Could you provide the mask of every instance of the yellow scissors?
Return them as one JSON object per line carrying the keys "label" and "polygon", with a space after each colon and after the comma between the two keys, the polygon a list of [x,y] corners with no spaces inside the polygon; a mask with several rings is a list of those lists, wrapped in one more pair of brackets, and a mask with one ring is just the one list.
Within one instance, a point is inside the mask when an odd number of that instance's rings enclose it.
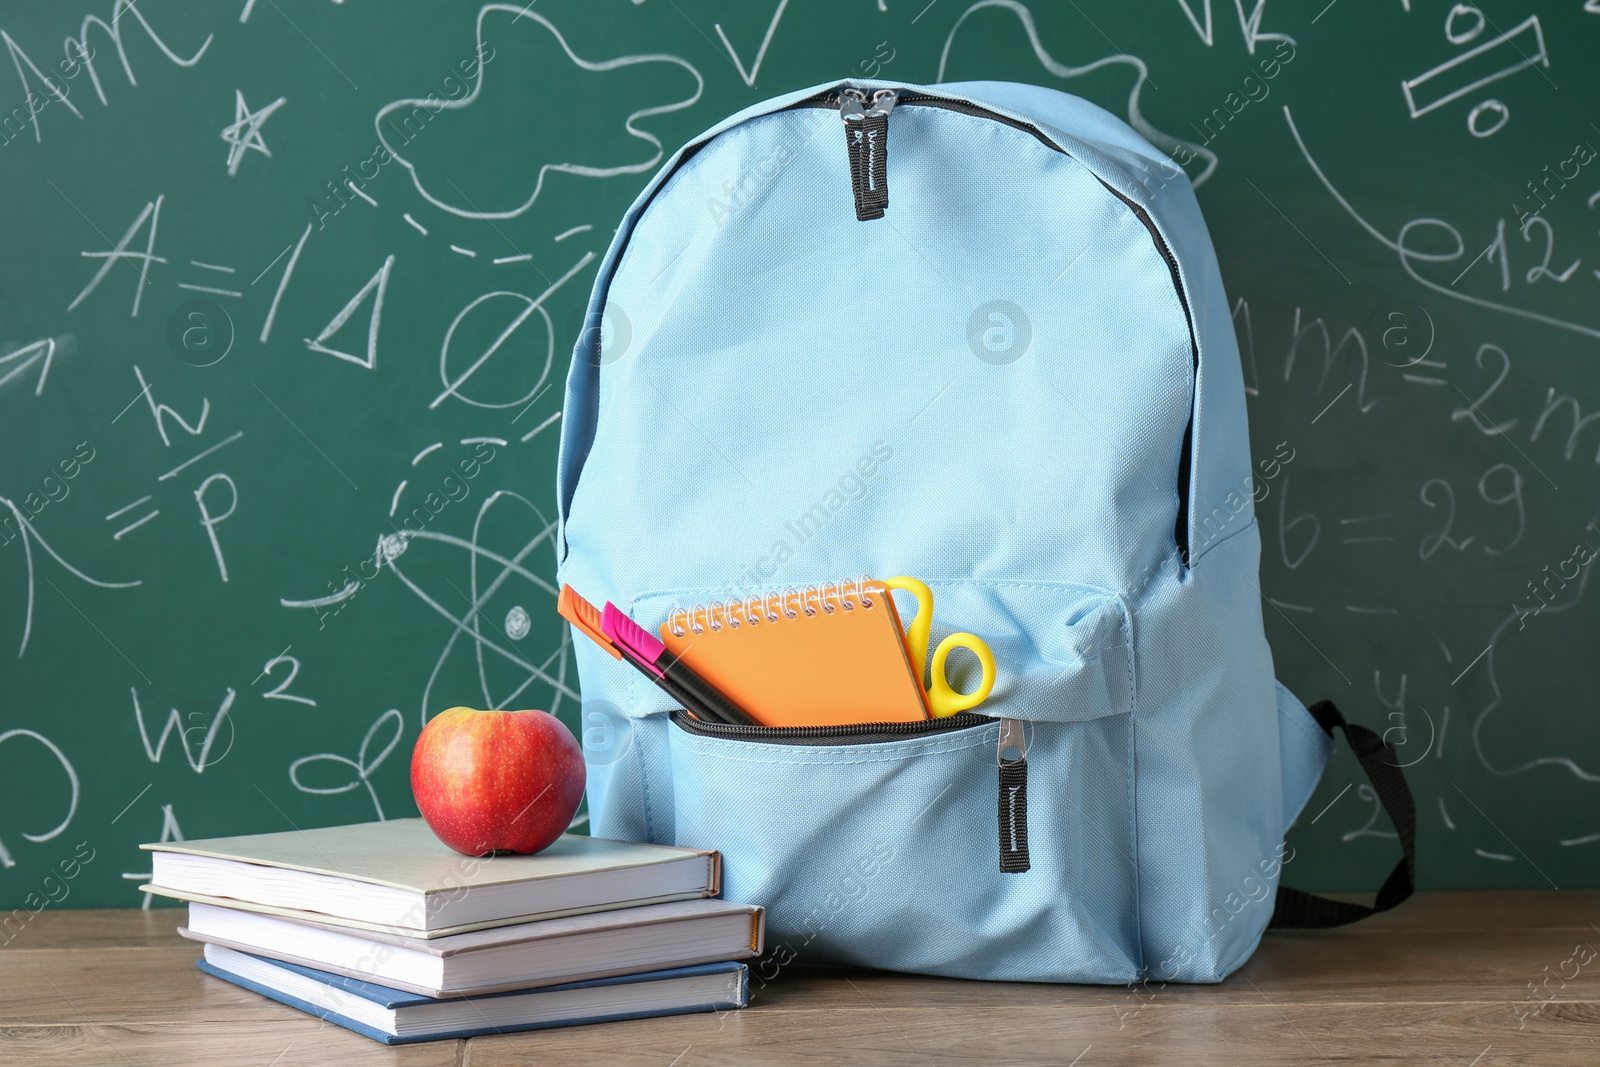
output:
{"label": "yellow scissors", "polygon": [[[896,576],[883,582],[889,589],[910,592],[917,600],[917,610],[906,631],[907,647],[933,717],[951,716],[977,706],[990,695],[996,679],[996,666],[992,651],[980,637],[966,632],[953,633],[942,640],[934,651],[928,683],[923,682],[923,669],[928,660],[928,650],[933,613],[933,592],[924,582],[907,576]],[[981,681],[972,693],[960,693],[949,684],[945,669],[946,659],[951,650],[958,647],[967,649],[977,656],[981,666]]]}

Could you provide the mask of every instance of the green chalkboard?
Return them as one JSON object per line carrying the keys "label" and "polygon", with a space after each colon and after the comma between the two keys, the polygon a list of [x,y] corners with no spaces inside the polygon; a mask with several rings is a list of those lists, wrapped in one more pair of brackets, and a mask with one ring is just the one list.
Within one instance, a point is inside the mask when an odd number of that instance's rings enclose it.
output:
{"label": "green chalkboard", "polygon": [[[1328,695],[1396,741],[1417,793],[1424,886],[1600,884],[1600,664],[1588,559],[1600,543],[1600,160],[1599,10],[1594,3],[1273,3],[960,0],[546,0],[536,5],[360,0],[28,0],[0,12],[0,443],[0,908],[139,905],[140,843],[411,815],[407,754],[426,717],[449,705],[545,707],[583,728],[569,639],[553,612],[553,477],[563,380],[583,301],[616,221],[666,152],[734,110],[781,91],[846,77],[1026,80],[1080,94],[1126,118],[1181,161],[1195,184],[1217,246],[1242,345],[1256,452],[1283,456],[1259,504],[1267,626],[1283,680],[1307,699]],[[1373,887],[1395,846],[1351,759],[1339,756],[1295,831],[1294,883],[1329,888]]]}

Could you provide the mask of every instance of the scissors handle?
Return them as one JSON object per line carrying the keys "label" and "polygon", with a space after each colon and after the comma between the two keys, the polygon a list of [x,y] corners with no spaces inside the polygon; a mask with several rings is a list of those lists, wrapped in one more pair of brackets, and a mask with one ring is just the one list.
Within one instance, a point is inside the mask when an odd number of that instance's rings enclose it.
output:
{"label": "scissors handle", "polygon": [[[990,695],[996,680],[996,664],[991,650],[982,639],[971,633],[959,632],[950,635],[941,641],[934,652],[931,667],[931,683],[927,691],[930,708],[935,717],[944,717],[968,710],[983,702]],[[946,657],[957,647],[967,649],[977,656],[981,666],[981,678],[978,687],[970,693],[963,694],[950,686],[945,670]]]}
{"label": "scissors handle", "polygon": [[898,590],[911,593],[917,601],[915,614],[905,629],[907,647],[919,685],[926,691],[925,673],[933,612],[933,595],[931,589],[924,583],[917,579],[905,576],[897,576],[885,580],[884,585],[891,590]]}
{"label": "scissors handle", "polygon": [[[934,717],[945,717],[976,707],[990,695],[996,679],[996,666],[991,650],[982,639],[971,633],[961,632],[946,637],[934,651],[931,670],[925,679],[923,666],[927,663],[933,613],[933,593],[926,584],[915,578],[897,576],[884,581],[887,588],[911,593],[917,601],[917,611],[905,631],[908,650],[919,682],[928,698],[929,709]],[[964,694],[950,686],[945,670],[946,659],[951,650],[958,647],[968,649],[978,657],[981,668],[980,684],[973,692]]]}

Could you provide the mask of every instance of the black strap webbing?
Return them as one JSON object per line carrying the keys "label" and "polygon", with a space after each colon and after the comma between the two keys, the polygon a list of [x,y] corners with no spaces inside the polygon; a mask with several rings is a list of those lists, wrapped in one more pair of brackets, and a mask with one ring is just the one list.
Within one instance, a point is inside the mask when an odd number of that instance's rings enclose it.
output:
{"label": "black strap webbing", "polygon": [[866,221],[883,217],[888,203],[886,162],[887,114],[879,113],[845,121],[847,151],[857,218]]}
{"label": "black strap webbing", "polygon": [[1332,701],[1320,701],[1307,710],[1331,737],[1335,728],[1342,728],[1353,750],[1397,832],[1404,856],[1379,890],[1372,906],[1334,900],[1280,885],[1269,929],[1317,929],[1341,926],[1393,908],[1412,895],[1415,883],[1415,805],[1393,747],[1367,728],[1347,722]]}

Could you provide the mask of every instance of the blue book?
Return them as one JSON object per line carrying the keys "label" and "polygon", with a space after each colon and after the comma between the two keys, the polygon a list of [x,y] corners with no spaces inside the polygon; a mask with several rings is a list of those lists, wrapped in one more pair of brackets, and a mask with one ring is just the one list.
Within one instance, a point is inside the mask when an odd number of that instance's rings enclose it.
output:
{"label": "blue book", "polygon": [[708,964],[524,990],[445,999],[436,999],[297,965],[264,958],[208,943],[198,965],[202,971],[386,1044],[461,1038],[574,1025],[740,1008],[748,1004],[748,968],[735,962]]}

